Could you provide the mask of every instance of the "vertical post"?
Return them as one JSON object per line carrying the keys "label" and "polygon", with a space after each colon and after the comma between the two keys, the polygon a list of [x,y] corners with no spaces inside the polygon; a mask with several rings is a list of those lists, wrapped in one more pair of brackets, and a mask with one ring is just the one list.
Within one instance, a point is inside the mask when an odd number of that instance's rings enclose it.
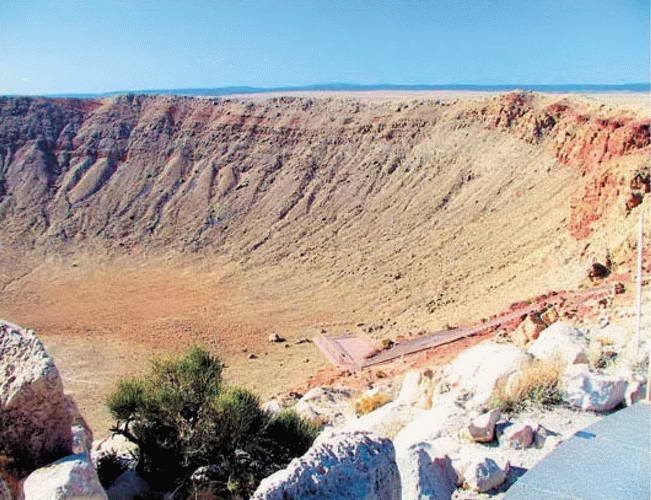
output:
{"label": "vertical post", "polygon": [[639,355],[639,351],[641,342],[641,316],[642,294],[642,271],[643,249],[644,227],[644,208],[640,212],[640,216],[638,238],[637,270],[637,282],[636,290],[637,294],[636,301],[636,349]]}

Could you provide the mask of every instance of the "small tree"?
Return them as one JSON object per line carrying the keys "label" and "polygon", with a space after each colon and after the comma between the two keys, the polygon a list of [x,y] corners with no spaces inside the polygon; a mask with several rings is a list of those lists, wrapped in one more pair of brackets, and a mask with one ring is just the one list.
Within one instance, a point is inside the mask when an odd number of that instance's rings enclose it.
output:
{"label": "small tree", "polygon": [[249,496],[262,478],[285,466],[293,457],[303,454],[309,447],[318,433],[318,428],[288,410],[274,417],[261,409],[258,398],[246,389],[225,386],[222,381],[222,365],[218,359],[199,347],[193,347],[177,359],[153,361],[150,373],[144,377],[122,380],[106,402],[116,423],[112,431],[125,437],[139,446],[138,472],[154,486],[165,491],[176,491],[183,496],[192,489],[191,474],[200,467],[207,466],[205,480],[214,494],[236,498]]}

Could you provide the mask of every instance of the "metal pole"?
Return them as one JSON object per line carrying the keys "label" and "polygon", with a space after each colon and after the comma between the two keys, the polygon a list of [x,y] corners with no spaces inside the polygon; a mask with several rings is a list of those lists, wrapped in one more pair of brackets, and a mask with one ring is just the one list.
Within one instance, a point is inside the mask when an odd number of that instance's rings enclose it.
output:
{"label": "metal pole", "polygon": [[638,240],[637,269],[637,282],[636,321],[636,350],[639,356],[639,350],[641,343],[641,315],[642,293],[642,271],[643,249],[644,227],[644,208],[640,212]]}

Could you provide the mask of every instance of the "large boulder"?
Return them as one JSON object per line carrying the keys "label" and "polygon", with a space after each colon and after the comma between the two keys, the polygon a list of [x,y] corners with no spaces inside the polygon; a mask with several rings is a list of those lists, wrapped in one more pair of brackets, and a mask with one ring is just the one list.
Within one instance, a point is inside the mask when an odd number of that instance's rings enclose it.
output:
{"label": "large boulder", "polygon": [[107,500],[107,495],[100,483],[95,469],[86,454],[79,454],[65,457],[51,464],[33,471],[23,482],[23,492],[25,500],[64,500],[78,498],[88,500]]}
{"label": "large boulder", "polygon": [[397,463],[400,474],[403,500],[450,500],[457,486],[457,475],[448,456],[440,453],[429,443],[418,443],[397,454]]}
{"label": "large boulder", "polygon": [[561,359],[566,365],[588,363],[587,348],[587,342],[583,333],[579,330],[565,323],[558,322],[551,325],[541,332],[538,338],[529,345],[528,352],[536,358],[543,360]]}
{"label": "large boulder", "polygon": [[616,377],[603,374],[593,373],[583,366],[577,366],[567,372],[564,376],[562,380],[565,391],[565,400],[572,406],[586,410],[600,412],[608,411],[613,409],[624,401],[626,393],[627,385],[626,380]]}
{"label": "large boulder", "polygon": [[42,343],[32,332],[4,322],[0,322],[0,440],[11,450],[27,455],[31,464],[37,467],[54,459],[70,454],[72,450],[72,417],[68,410],[60,375],[52,359],[47,353]]}
{"label": "large boulder", "polygon": [[466,394],[466,407],[481,407],[490,399],[496,386],[501,383],[506,383],[510,376],[522,369],[530,360],[529,356],[515,346],[487,341],[479,344],[461,353],[448,368],[448,381],[453,387]]}
{"label": "large boulder", "polygon": [[300,415],[305,418],[312,421],[334,425],[340,425],[344,423],[348,420],[355,417],[354,411],[351,404],[351,394],[349,390],[324,387],[315,387],[309,391],[298,401],[294,407],[295,411]]}
{"label": "large boulder", "polygon": [[303,457],[292,460],[287,468],[277,472],[262,481],[252,498],[258,500],[284,500],[289,498],[304,499],[396,500],[401,498],[400,479],[393,446],[390,440],[365,432],[341,432],[314,444]]}

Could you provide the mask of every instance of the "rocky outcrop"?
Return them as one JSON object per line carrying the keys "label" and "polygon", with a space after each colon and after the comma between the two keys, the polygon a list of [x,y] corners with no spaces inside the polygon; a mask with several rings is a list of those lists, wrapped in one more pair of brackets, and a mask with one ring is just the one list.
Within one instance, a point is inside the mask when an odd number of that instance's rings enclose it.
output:
{"label": "rocky outcrop", "polygon": [[395,452],[390,440],[364,432],[343,432],[316,443],[305,455],[292,461],[287,468],[272,475],[262,481],[252,498],[256,500],[284,500],[288,498],[315,499],[333,499],[397,500],[401,498],[400,478],[395,460]]}
{"label": "rocky outcrop", "polygon": [[88,500],[106,500],[107,496],[99,481],[96,471],[86,454],[67,456],[49,465],[34,471],[23,481],[23,492],[25,500],[63,500],[75,498],[82,498]]}
{"label": "rocky outcrop", "polygon": [[71,453],[73,445],[71,427],[74,420],[69,412],[60,375],[52,359],[47,353],[42,343],[32,332],[4,322],[0,322],[0,421],[3,425],[0,433],[4,446],[23,456],[27,455],[26,460],[35,467],[39,466],[51,460]]}

